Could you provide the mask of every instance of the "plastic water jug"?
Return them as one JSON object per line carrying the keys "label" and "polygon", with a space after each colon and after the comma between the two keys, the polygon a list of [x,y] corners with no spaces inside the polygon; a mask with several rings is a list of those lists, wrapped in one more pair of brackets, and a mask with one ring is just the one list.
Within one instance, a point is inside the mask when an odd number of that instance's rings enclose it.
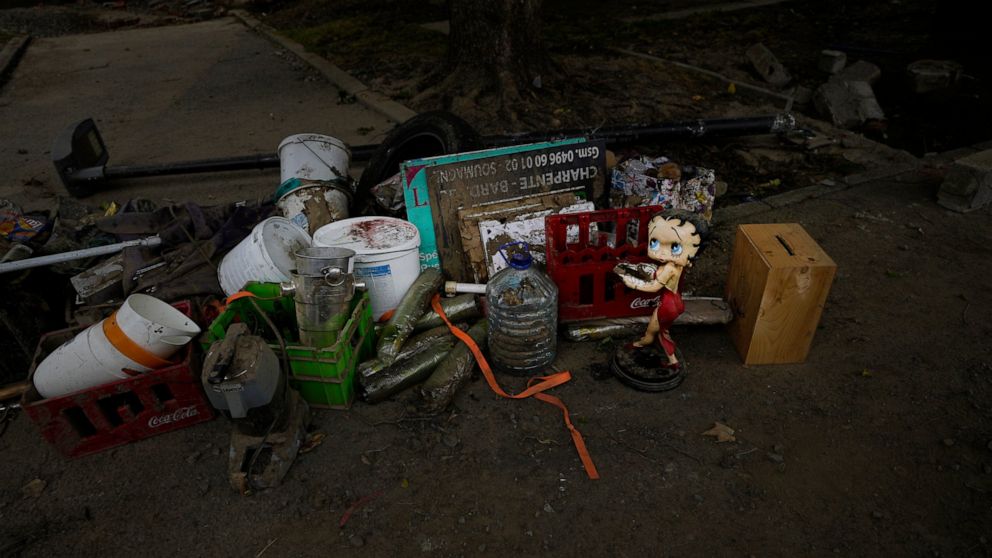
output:
{"label": "plastic water jug", "polygon": [[[524,242],[511,242],[500,247],[500,252],[509,266],[495,274],[485,288],[489,307],[489,328],[488,345],[491,364],[496,371],[516,375],[531,375],[544,374],[557,354],[558,290],[556,284],[546,275],[534,266],[528,244]],[[515,245],[519,247],[509,256],[509,248]]]}

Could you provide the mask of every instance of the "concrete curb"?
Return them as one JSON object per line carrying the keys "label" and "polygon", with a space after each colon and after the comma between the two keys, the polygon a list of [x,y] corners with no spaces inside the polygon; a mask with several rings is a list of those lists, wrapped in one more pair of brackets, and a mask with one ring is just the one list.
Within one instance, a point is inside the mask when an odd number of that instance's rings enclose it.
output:
{"label": "concrete curb", "polygon": [[11,38],[0,52],[0,87],[2,87],[8,78],[13,72],[30,41],[30,36],[23,36]]}
{"label": "concrete curb", "polygon": [[762,199],[714,210],[713,222],[717,225],[735,221],[758,214],[795,204],[829,194],[839,192],[872,181],[890,178],[915,170],[920,167],[920,163],[905,163],[877,169],[844,177],[839,183],[833,180],[825,180],[820,183],[770,196]]}
{"label": "concrete curb", "polygon": [[364,105],[397,123],[401,123],[415,116],[416,112],[401,104],[373,90],[328,60],[316,54],[309,52],[300,44],[280,34],[273,28],[261,22],[242,10],[232,10],[227,13],[238,19],[249,28],[264,35],[269,39],[300,58],[322,74],[328,80],[346,93],[353,96]]}

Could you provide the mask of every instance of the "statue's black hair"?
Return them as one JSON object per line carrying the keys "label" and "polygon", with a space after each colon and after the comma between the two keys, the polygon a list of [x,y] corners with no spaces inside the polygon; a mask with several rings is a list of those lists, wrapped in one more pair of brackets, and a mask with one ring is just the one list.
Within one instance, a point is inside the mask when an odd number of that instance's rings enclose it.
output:
{"label": "statue's black hair", "polygon": [[700,239],[699,244],[695,245],[699,248],[696,253],[690,260],[696,259],[703,251],[707,243],[710,233],[709,225],[701,215],[683,210],[669,209],[657,213],[650,218],[649,223],[656,218],[661,217],[667,220],[677,219],[680,226],[687,222],[694,225],[697,235]]}

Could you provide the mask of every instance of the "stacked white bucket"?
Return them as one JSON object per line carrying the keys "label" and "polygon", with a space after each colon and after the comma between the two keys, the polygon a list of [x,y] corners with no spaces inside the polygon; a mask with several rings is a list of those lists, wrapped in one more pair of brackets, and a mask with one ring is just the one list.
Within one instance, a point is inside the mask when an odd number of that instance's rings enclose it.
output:
{"label": "stacked white bucket", "polygon": [[350,200],[345,192],[325,183],[331,181],[337,181],[342,184],[348,183],[349,176],[350,151],[342,141],[334,137],[313,133],[292,135],[286,138],[280,143],[277,150],[280,160],[282,191],[290,179],[299,179],[299,187],[280,193],[276,203],[282,215],[306,230],[312,232],[323,223],[311,224],[305,210],[307,200],[320,195],[329,208],[328,214],[346,218]]}
{"label": "stacked white bucket", "polygon": [[[201,330],[191,319],[169,304],[144,294],[135,294],[128,297],[115,315],[88,328],[58,348],[39,364],[34,372],[33,381],[38,392],[43,398],[55,397],[123,379],[169,365],[168,359],[198,335]],[[106,320],[113,320],[109,326]]]}
{"label": "stacked white bucket", "polygon": [[346,248],[355,251],[354,266],[355,278],[367,284],[374,320],[378,320],[385,313],[396,308],[401,300],[420,273],[420,261],[419,257],[420,235],[416,226],[407,221],[389,217],[357,217],[328,224],[317,230],[313,235],[314,246]]}

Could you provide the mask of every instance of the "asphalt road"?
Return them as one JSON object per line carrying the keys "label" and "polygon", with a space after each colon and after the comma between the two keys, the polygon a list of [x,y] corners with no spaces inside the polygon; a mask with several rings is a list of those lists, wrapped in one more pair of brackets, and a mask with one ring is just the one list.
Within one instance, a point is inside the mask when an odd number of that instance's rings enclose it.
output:
{"label": "asphalt road", "polygon": [[[375,143],[394,125],[382,116],[357,103],[342,103],[339,90],[303,63],[232,18],[192,24],[33,40],[9,81],[0,90],[0,170],[0,197],[14,201],[26,210],[51,208],[66,192],[52,166],[50,152],[54,137],[68,124],[89,117],[94,118],[109,149],[111,166],[255,154],[274,154],[282,138],[299,133],[320,133],[334,136],[352,145]],[[269,196],[279,184],[279,173],[275,169],[134,180],[88,198],[94,203],[142,196],[156,200],[193,200],[205,205]]]}

